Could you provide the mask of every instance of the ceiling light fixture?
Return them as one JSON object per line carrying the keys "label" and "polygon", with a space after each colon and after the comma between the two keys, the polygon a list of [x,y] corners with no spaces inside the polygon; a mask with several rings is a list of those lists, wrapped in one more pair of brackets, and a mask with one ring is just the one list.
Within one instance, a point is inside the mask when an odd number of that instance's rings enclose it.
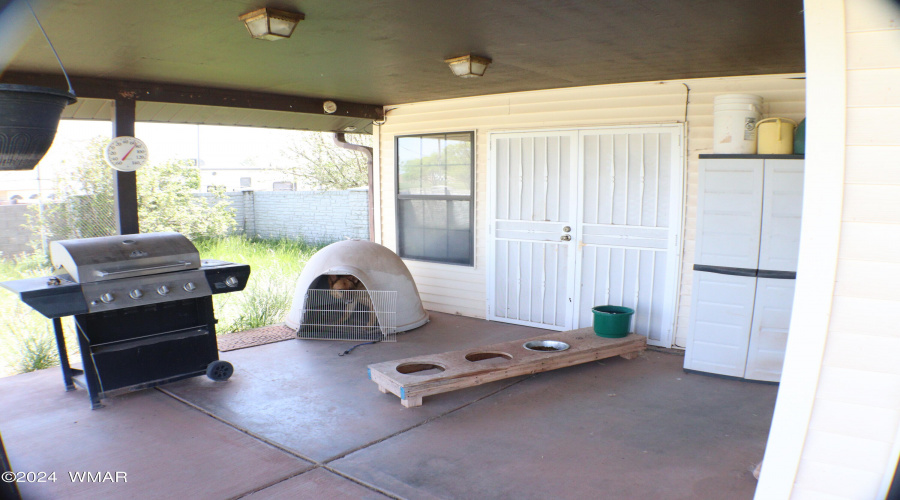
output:
{"label": "ceiling light fixture", "polygon": [[464,56],[447,59],[444,62],[448,64],[452,72],[457,76],[464,78],[479,77],[483,76],[488,65],[493,61],[488,58],[469,54]]}
{"label": "ceiling light fixture", "polygon": [[244,22],[248,30],[253,38],[273,41],[283,39],[290,37],[298,22],[305,19],[305,15],[301,13],[290,12],[269,8],[262,8],[242,15],[238,18]]}

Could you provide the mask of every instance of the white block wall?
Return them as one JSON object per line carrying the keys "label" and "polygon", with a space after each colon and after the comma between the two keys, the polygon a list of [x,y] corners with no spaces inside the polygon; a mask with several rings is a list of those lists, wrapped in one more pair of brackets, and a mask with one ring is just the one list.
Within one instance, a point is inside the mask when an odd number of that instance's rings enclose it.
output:
{"label": "white block wall", "polygon": [[[256,191],[234,192],[226,194],[235,212],[237,232],[256,237],[302,239],[308,242],[325,243],[346,239],[368,239],[368,194],[365,188],[339,191]],[[207,194],[201,194],[208,199],[212,197]]]}

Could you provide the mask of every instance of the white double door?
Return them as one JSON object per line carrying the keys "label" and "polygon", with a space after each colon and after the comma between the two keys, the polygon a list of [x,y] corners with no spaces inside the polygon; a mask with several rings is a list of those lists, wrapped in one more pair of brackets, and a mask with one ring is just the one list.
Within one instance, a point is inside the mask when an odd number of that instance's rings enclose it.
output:
{"label": "white double door", "polygon": [[671,346],[677,291],[683,184],[682,125],[652,126],[492,134],[490,150],[488,319],[557,330],[591,326],[593,305],[622,305],[636,310],[631,329],[647,337],[649,344]]}

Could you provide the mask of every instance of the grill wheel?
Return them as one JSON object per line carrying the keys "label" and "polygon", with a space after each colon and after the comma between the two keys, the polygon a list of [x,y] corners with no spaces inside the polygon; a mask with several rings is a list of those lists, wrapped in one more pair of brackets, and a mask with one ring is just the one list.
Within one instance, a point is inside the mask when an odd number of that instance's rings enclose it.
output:
{"label": "grill wheel", "polygon": [[232,364],[226,361],[217,360],[210,363],[207,368],[206,375],[211,379],[215,381],[225,381],[232,376],[234,369]]}

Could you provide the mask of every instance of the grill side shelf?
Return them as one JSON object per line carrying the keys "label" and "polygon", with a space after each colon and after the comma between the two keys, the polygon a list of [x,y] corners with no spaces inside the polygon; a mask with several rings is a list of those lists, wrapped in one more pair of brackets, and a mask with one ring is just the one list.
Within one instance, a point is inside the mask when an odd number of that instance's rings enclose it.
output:
{"label": "grill side shelf", "polygon": [[49,276],[10,281],[0,282],[0,286],[9,290],[18,295],[20,300],[48,318],[59,318],[67,316],[88,313],[88,308],[83,296],[80,284],[61,279],[59,285],[50,285],[49,281],[55,277]]}
{"label": "grill side shelf", "polygon": [[[226,293],[240,291],[246,287],[250,274],[250,266],[245,264],[240,264],[211,260],[204,260],[201,269],[205,274],[210,288],[213,294]],[[229,283],[229,278],[234,278],[233,285]]]}

